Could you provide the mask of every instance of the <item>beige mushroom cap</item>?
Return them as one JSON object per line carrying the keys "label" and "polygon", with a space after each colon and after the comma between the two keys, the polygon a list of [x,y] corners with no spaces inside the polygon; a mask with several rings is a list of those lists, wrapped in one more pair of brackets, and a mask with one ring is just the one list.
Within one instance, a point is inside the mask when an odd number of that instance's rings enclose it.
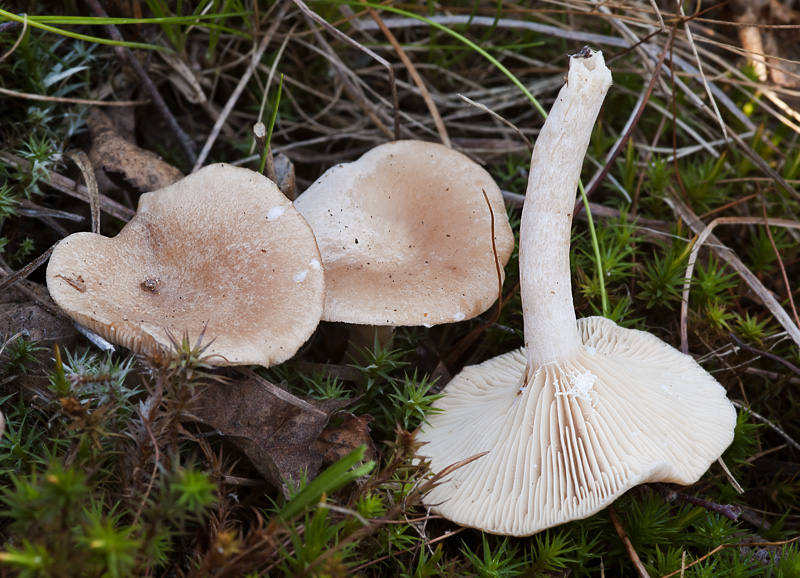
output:
{"label": "beige mushroom cap", "polygon": [[451,464],[483,452],[488,454],[455,471],[425,497],[425,502],[436,512],[457,523],[499,534],[526,536],[552,526],[593,515],[636,484],[658,481],[686,484],[695,483],[732,441],[736,414],[721,385],[688,356],[646,332],[621,328],[605,318],[591,317],[577,321],[584,350],[568,362],[544,364],[523,383],[527,359],[522,349],[467,368],[445,387],[446,396],[434,405],[444,412],[432,414],[418,439],[425,442],[418,454],[430,459],[432,471],[439,472]]}
{"label": "beige mushroom cap", "polygon": [[514,239],[507,218],[500,190],[488,172],[464,155],[442,145],[418,141],[397,141],[378,146],[354,162],[335,166],[325,173],[295,201],[295,206],[309,222],[317,238],[326,271],[327,295],[323,319],[358,324],[395,326],[449,323],[473,317],[488,309],[498,297],[498,280],[491,238],[491,215],[482,191],[488,196],[494,216],[495,245],[501,271],[513,251]]}
{"label": "beige mushroom cap", "polygon": [[192,344],[202,334],[209,362],[218,365],[252,364],[271,365],[288,359],[309,338],[320,320],[324,302],[324,281],[319,252],[311,228],[272,182],[256,172],[223,164],[210,165],[168,187],[141,196],[137,214],[113,239],[90,233],[75,233],[60,242],[51,256],[46,280],[52,297],[71,318],[108,340],[144,354],[160,346],[171,347],[170,336],[178,340],[187,334]]}

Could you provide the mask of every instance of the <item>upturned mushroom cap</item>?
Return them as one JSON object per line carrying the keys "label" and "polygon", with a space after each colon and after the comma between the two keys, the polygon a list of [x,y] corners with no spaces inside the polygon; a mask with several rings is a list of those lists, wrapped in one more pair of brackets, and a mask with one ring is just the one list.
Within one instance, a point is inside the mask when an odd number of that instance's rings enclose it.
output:
{"label": "upturned mushroom cap", "polygon": [[576,321],[572,300],[569,248],[576,190],[591,131],[612,78],[601,54],[586,48],[571,58],[567,82],[559,93],[534,148],[520,231],[520,291],[525,330],[525,348],[466,369],[445,387],[446,396],[434,405],[444,412],[433,414],[418,438],[425,443],[418,453],[430,460],[432,471],[439,473],[468,458],[485,454],[449,475],[423,499],[433,510],[459,523],[496,533],[524,536],[554,525],[594,514],[632,486],[652,480],[687,484],[696,481],[732,441],[736,417],[721,385],[690,358],[648,333],[620,328],[610,320],[594,317]]}
{"label": "upturned mushroom cap", "polygon": [[494,533],[521,536],[598,512],[634,485],[655,481],[689,484],[696,482],[732,441],[736,415],[721,386],[693,360],[649,333],[621,328],[605,318],[591,317],[577,321],[583,349],[569,361],[545,364],[526,377],[526,354],[521,349],[467,368],[445,387],[446,396],[435,404],[443,412],[434,414],[417,439],[426,443],[418,452],[429,460],[435,473],[454,463],[483,452],[488,453],[451,474],[424,498],[434,511],[455,522]]}
{"label": "upturned mushroom cap", "polygon": [[137,214],[113,239],[90,233],[74,233],[59,243],[51,257],[47,272],[48,289],[59,306],[77,322],[113,342],[145,354],[161,346],[170,347],[172,338],[179,340],[186,334],[193,344],[202,334],[209,362],[219,365],[250,364],[272,365],[290,358],[314,330],[320,320],[324,301],[324,281],[320,255],[311,228],[272,182],[256,172],[222,163],[207,167],[162,190],[141,195]]}
{"label": "upturned mushroom cap", "polygon": [[354,162],[335,166],[325,173],[295,201],[295,206],[309,222],[317,238],[326,272],[327,295],[323,319],[357,324],[378,325],[430,325],[464,320],[485,311],[498,298],[498,280],[491,235],[491,215],[482,191],[486,192],[494,217],[495,246],[501,271],[513,251],[514,239],[507,218],[500,190],[488,172],[464,155],[442,145],[418,141],[396,141],[376,147]]}

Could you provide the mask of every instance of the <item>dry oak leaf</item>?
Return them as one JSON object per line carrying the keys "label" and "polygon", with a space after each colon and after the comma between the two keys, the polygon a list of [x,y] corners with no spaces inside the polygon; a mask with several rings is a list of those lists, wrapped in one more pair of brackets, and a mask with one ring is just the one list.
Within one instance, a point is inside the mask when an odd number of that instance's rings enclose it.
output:
{"label": "dry oak leaf", "polygon": [[268,482],[288,496],[287,482],[296,486],[304,473],[309,481],[313,479],[322,465],[324,451],[319,451],[312,445],[329,421],[331,414],[350,401],[315,402],[304,400],[293,395],[254,373],[246,370],[241,370],[247,377],[227,383],[223,386],[213,385],[206,388],[199,394],[198,405],[193,414],[197,421],[217,430],[240,449]]}
{"label": "dry oak leaf", "polygon": [[375,458],[375,449],[371,438],[368,424],[375,419],[369,415],[357,416],[349,412],[341,412],[344,421],[337,427],[327,427],[322,431],[312,447],[317,451],[323,454],[323,464],[331,464],[344,457],[356,448],[366,444],[367,449],[364,459],[368,461]]}
{"label": "dry oak leaf", "polygon": [[116,133],[109,118],[99,108],[92,108],[87,120],[92,142],[89,156],[95,170],[101,168],[110,173],[121,173],[126,181],[143,192],[155,191],[170,185],[184,177],[181,171],[160,159],[155,153],[141,148],[125,140]]}

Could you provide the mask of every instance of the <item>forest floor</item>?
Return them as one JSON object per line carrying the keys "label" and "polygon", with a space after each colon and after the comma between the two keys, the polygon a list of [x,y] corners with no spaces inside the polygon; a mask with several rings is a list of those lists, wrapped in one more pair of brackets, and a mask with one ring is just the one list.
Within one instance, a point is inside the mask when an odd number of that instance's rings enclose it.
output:
{"label": "forest floor", "polygon": [[[634,0],[623,2],[374,2],[351,0],[132,0],[8,1],[0,7],[0,400],[5,428],[0,443],[0,569],[8,576],[512,576],[800,577],[800,320],[800,114],[799,13],[777,0],[704,4]],[[516,243],[533,145],[567,73],[568,57],[586,46],[603,51],[614,80],[595,128],[581,175],[591,211],[576,214],[570,255],[576,315],[602,315],[627,328],[647,331],[692,357],[724,387],[738,414],[733,443],[696,483],[685,487],[656,483],[636,486],[600,512],[527,537],[504,537],[458,526],[424,507],[424,493],[441,481],[416,459],[415,433],[449,381],[463,369],[524,345],[517,245],[505,267],[501,304],[460,323],[398,328],[385,342],[358,339],[347,324],[323,321],[289,360],[271,367],[217,367],[205,356],[216,340],[174,337],[171,346],[141,353],[85,337],[48,293],[45,273],[51,250],[72,233],[92,231],[112,238],[134,217],[141,194],[165,187],[213,162],[273,173],[291,200],[329,169],[393,140],[425,140],[458,149],[489,172],[500,188]],[[266,124],[270,155],[262,154],[253,127]],[[218,235],[202,217],[191,217],[201,227],[197,240]],[[146,288],[157,295],[157,277]],[[69,280],[82,293],[82,278]]]}

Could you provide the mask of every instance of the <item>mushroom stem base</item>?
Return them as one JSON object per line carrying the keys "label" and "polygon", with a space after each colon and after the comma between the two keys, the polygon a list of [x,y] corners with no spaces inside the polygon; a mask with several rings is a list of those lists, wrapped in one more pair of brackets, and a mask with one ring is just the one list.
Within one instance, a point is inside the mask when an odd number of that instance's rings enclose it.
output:
{"label": "mushroom stem base", "polygon": [[346,351],[346,356],[361,361],[364,356],[363,354],[364,350],[372,351],[377,343],[379,347],[384,348],[392,342],[395,328],[392,326],[381,326],[369,325],[349,324],[349,339]]}

